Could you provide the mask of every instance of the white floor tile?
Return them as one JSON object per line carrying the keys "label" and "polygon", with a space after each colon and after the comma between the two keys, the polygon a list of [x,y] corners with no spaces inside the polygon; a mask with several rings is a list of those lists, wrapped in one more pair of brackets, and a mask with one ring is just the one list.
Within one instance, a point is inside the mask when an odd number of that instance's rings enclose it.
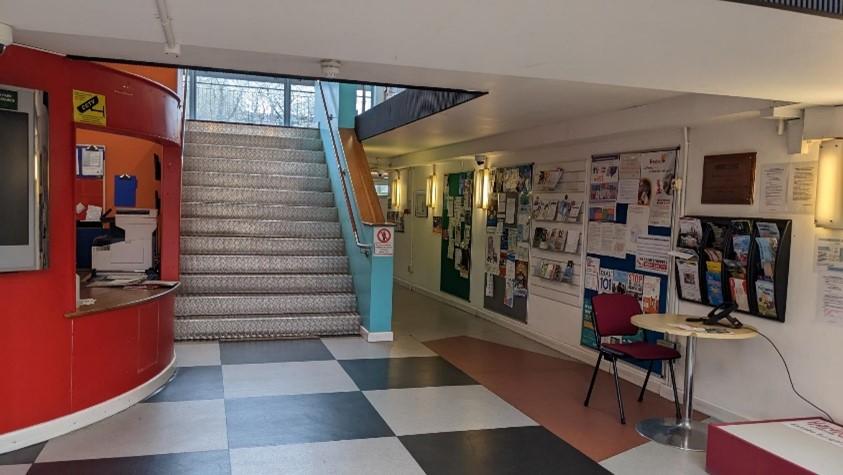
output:
{"label": "white floor tile", "polygon": [[689,475],[705,475],[705,452],[696,452],[686,451],[654,442],[649,442],[605,460],[600,464],[615,475],[672,475],[676,474]]}
{"label": "white floor tile", "polygon": [[357,391],[358,387],[337,362],[332,361],[318,361],[232,365],[223,365],[224,394],[226,398],[235,398],[280,395],[287,395]]}
{"label": "white floor tile", "polygon": [[176,365],[181,367],[196,366],[213,366],[220,365],[220,350],[218,342],[179,342],[175,344],[176,357]]}
{"label": "white floor tile", "polygon": [[49,441],[39,456],[37,462],[146,455],[227,449],[227,438],[224,400],[206,400],[201,401],[150,403],[138,404],[118,414],[93,425]]}
{"label": "white floor tile", "polygon": [[370,343],[359,337],[345,337],[323,338],[322,341],[336,359],[342,360],[347,359],[417,357],[437,356],[434,352],[418,341],[410,336],[404,335],[395,335],[395,340],[391,342],[382,342]]}
{"label": "white floor tile", "polygon": [[372,474],[413,475],[424,473],[409,453],[397,438],[375,438],[354,440],[236,449],[230,451],[232,475],[273,475],[277,474],[292,475],[321,474],[368,475]]}
{"label": "white floor tile", "polygon": [[0,465],[0,475],[26,475],[31,465],[25,464],[21,464],[19,465]]}
{"label": "white floor tile", "polygon": [[482,386],[452,386],[398,389],[363,392],[396,435],[403,435],[537,425],[534,421]]}

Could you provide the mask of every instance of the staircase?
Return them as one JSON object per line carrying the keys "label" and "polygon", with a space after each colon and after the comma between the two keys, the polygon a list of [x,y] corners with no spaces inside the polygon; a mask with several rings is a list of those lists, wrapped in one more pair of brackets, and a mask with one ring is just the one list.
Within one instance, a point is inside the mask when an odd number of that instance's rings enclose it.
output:
{"label": "staircase", "polygon": [[224,339],[259,339],[359,333],[360,322],[339,223],[318,130],[194,121],[187,121],[185,134],[182,194],[181,238],[181,288],[175,302],[175,335],[177,340]]}

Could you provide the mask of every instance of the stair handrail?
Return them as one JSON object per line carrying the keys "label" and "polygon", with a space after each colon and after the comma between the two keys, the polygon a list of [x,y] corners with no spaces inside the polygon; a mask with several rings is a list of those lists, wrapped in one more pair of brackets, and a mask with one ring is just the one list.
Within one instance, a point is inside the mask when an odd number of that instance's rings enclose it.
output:
{"label": "stair handrail", "polygon": [[327,125],[329,130],[332,145],[342,187],[343,195],[349,215],[353,234],[356,245],[363,254],[368,257],[372,248],[371,244],[363,243],[360,239],[357,226],[357,218],[349,194],[346,182],[346,178],[349,174],[347,168],[344,168],[336,142],[334,131],[330,122],[336,118],[329,112],[322,81],[316,81],[319,87],[319,90],[328,123]]}

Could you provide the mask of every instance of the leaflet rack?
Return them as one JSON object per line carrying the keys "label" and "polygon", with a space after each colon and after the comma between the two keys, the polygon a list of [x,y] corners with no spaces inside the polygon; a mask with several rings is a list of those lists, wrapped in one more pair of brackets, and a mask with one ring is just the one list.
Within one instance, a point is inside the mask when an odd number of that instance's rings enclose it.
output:
{"label": "leaflet rack", "polygon": [[[680,299],[714,307],[725,302],[736,302],[740,312],[771,320],[785,322],[791,240],[792,221],[782,219],[688,216],[683,220],[699,220],[699,234],[680,231],[677,246],[678,251],[688,251],[696,256],[691,259],[678,259],[675,268],[677,276],[677,292]],[[680,266],[697,265],[697,281],[699,299],[694,295],[683,295]]]}

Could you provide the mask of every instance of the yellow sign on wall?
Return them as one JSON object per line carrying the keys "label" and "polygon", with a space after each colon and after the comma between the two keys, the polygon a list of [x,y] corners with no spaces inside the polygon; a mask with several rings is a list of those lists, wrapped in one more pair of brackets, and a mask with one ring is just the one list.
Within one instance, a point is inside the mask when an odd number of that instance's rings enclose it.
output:
{"label": "yellow sign on wall", "polygon": [[77,90],[73,90],[73,105],[74,121],[78,123],[82,123],[100,126],[106,126],[107,119],[106,106],[106,95],[93,93]]}

